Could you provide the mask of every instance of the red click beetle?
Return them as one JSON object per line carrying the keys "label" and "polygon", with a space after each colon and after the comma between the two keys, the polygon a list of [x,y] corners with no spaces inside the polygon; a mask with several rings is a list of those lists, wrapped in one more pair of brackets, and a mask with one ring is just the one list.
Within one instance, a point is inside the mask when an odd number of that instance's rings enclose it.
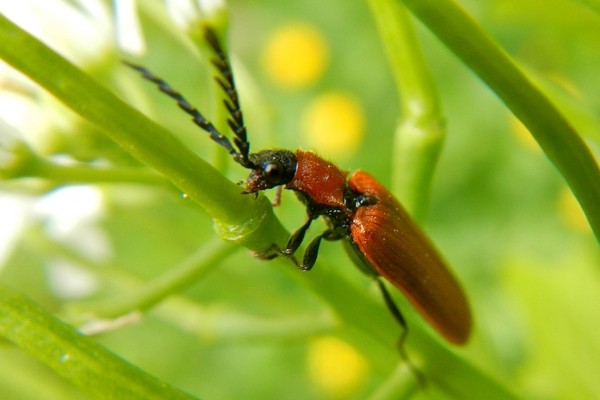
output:
{"label": "red click beetle", "polygon": [[[214,31],[207,27],[204,36],[216,57],[211,61],[220,74],[215,78],[226,94],[225,105],[230,115],[228,123],[235,136],[232,144],[224,135],[179,93],[144,67],[126,62],[127,65],[140,72],[144,78],[156,84],[160,90],[175,100],[181,109],[193,117],[193,122],[209,134],[211,139],[226,149],[236,162],[252,172],[246,180],[244,193],[256,196],[261,191],[273,188],[284,188],[294,191],[307,208],[308,220],[292,235],[283,249],[275,245],[261,254],[263,258],[290,257],[301,270],[310,270],[316,262],[319,246],[323,239],[330,241],[343,239],[359,268],[376,279],[381,290],[386,304],[403,329],[400,344],[406,335],[407,329],[406,323],[380,278],[384,277],[401,291],[436,330],[452,344],[466,343],[471,330],[472,320],[468,302],[461,288],[432,244],[390,192],[369,174],[360,170],[350,174],[310,151],[267,150],[251,153],[230,63]],[[307,246],[301,263],[296,262],[294,256],[313,220],[321,216],[325,217],[329,228],[311,240]]]}

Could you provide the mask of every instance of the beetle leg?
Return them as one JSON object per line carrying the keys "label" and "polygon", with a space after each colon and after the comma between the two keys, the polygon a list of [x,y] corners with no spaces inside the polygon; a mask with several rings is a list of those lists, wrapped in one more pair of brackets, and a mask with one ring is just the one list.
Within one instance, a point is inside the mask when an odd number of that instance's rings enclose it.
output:
{"label": "beetle leg", "polygon": [[296,251],[299,247],[304,239],[306,233],[314,219],[309,216],[306,222],[295,232],[291,236],[283,249],[276,244],[274,244],[262,252],[254,254],[260,259],[269,260],[273,259],[279,256],[283,256],[291,259],[299,269],[304,269],[293,256]]}
{"label": "beetle leg", "polygon": [[277,186],[275,190],[275,195],[272,204],[273,207],[276,207],[280,205],[282,196],[283,186]]}
{"label": "beetle leg", "polygon": [[394,302],[392,298],[380,277],[376,277],[376,281],[382,293],[386,305],[395,319],[396,319],[402,329],[402,332],[400,340],[403,342],[408,332],[408,327],[405,319],[399,309]]}
{"label": "beetle leg", "polygon": [[308,271],[312,269],[312,268],[316,262],[321,241],[323,239],[330,241],[338,240],[343,238],[343,236],[333,230],[326,230],[326,231],[314,238],[309,244],[306,249],[304,253],[302,265],[301,264],[300,269]]}
{"label": "beetle leg", "polygon": [[289,239],[285,247],[282,251],[282,255],[287,256],[292,256],[296,251],[299,247],[303,241],[306,233],[310,226],[314,218],[309,217],[305,223],[295,232],[292,235]]}
{"label": "beetle leg", "polygon": [[405,361],[409,369],[418,382],[421,387],[426,387],[426,379],[413,363],[411,359],[406,352],[404,345],[404,343],[408,334],[408,327],[405,319],[397,306],[394,302],[391,296],[380,277],[376,277],[376,281],[382,294],[387,307],[393,316],[397,321],[401,327],[401,333],[397,343],[397,347],[401,358]]}
{"label": "beetle leg", "polygon": [[312,269],[317,259],[319,247],[322,239],[332,241],[342,239],[344,236],[331,229],[325,231],[313,239],[308,245],[304,253],[302,265],[294,257],[294,255],[301,244],[304,240],[307,231],[315,218],[309,216],[306,222],[295,232],[291,236],[286,245],[282,250],[278,245],[274,244],[264,251],[255,255],[259,258],[269,260],[279,256],[283,256],[291,259],[299,269],[307,271]]}

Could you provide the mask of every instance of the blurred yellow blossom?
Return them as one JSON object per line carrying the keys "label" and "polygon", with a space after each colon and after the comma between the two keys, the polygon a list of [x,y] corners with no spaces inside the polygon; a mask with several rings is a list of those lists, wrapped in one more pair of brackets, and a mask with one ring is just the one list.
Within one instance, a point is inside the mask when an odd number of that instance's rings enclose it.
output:
{"label": "blurred yellow blossom", "polygon": [[328,155],[335,156],[346,155],[356,150],[361,142],[364,135],[365,118],[362,107],[354,97],[346,93],[333,91],[321,95],[312,101],[303,112],[301,123],[301,131],[308,145]]}
{"label": "blurred yellow blossom", "polygon": [[262,55],[262,64],[269,78],[277,84],[288,89],[296,89],[310,85],[320,78],[328,63],[328,49],[327,44],[321,33],[315,28],[305,23],[294,23],[280,28],[271,34]]}
{"label": "blurred yellow blossom", "polygon": [[325,392],[330,396],[341,398],[346,397],[360,388],[366,381],[366,377],[368,373],[368,364],[364,357],[351,346],[345,342],[333,336],[326,336],[315,339],[310,343],[308,355],[308,363],[309,373],[313,381]]}

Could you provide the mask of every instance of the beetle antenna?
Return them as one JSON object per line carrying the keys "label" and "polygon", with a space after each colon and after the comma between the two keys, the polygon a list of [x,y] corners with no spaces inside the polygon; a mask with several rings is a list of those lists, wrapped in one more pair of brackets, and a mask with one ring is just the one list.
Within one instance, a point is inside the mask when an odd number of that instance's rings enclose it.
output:
{"label": "beetle antenna", "polygon": [[236,87],[230,62],[220,43],[217,35],[211,27],[205,26],[204,37],[217,57],[210,61],[216,68],[220,75],[215,77],[216,81],[223,90],[227,97],[223,102],[229,113],[230,117],[227,121],[231,129],[235,135],[233,141],[239,151],[239,159],[235,160],[246,168],[253,168],[248,159],[250,145],[247,139],[247,133]]}
{"label": "beetle antenna", "polygon": [[212,123],[208,120],[177,91],[173,89],[170,85],[144,67],[124,60],[123,63],[141,73],[142,77],[154,83],[158,86],[159,90],[175,100],[180,108],[185,112],[191,116],[194,123],[209,134],[211,139],[226,149],[235,161],[246,167],[251,163],[239,161],[242,160],[247,160],[247,157],[236,150],[232,145],[228,138],[221,134]]}

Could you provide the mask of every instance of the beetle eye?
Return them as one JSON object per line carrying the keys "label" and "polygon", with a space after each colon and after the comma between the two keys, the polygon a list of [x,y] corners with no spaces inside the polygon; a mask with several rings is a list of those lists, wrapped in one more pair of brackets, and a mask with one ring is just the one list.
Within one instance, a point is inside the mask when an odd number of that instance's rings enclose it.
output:
{"label": "beetle eye", "polygon": [[282,173],[282,170],[279,164],[275,163],[269,163],[265,166],[264,171],[265,175],[270,179],[272,179],[276,180],[280,178]]}

